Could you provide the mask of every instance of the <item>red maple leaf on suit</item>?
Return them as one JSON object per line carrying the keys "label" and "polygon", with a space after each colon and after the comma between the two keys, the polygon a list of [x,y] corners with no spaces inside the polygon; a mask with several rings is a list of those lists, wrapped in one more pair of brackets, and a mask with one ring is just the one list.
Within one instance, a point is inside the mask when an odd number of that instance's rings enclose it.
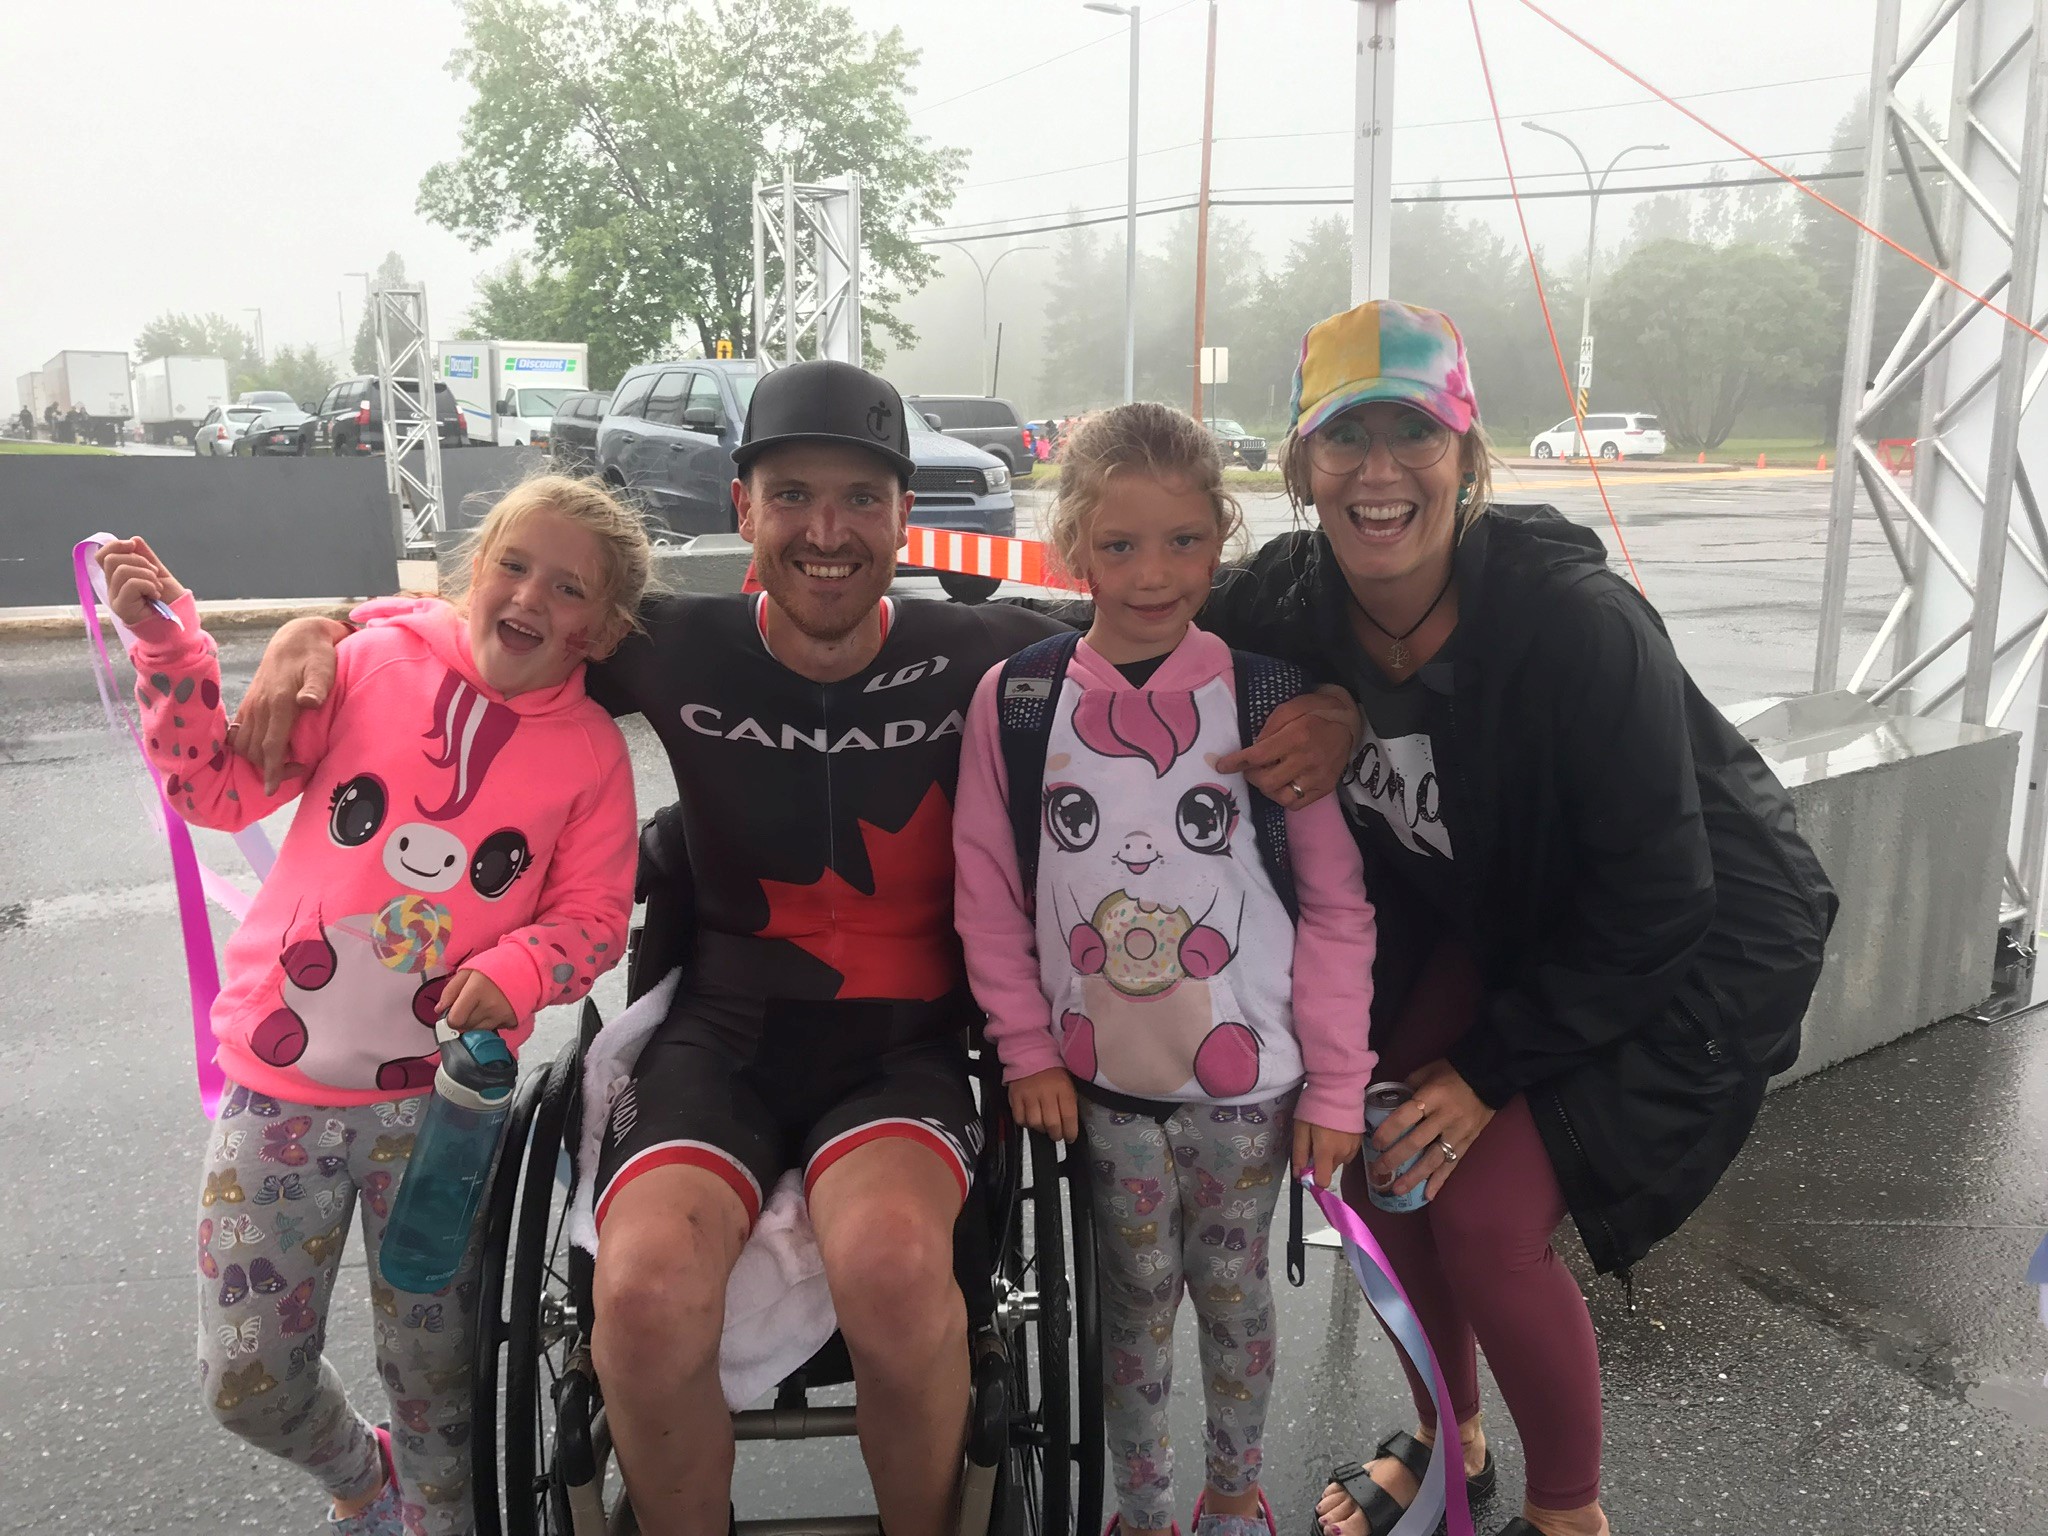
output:
{"label": "red maple leaf on suit", "polygon": [[937,999],[955,988],[962,972],[952,920],[953,865],[950,805],[939,785],[933,784],[903,826],[894,833],[863,820],[858,823],[873,879],[873,890],[864,892],[829,866],[810,884],[761,880],[770,915],[759,934],[786,939],[840,973],[839,998]]}

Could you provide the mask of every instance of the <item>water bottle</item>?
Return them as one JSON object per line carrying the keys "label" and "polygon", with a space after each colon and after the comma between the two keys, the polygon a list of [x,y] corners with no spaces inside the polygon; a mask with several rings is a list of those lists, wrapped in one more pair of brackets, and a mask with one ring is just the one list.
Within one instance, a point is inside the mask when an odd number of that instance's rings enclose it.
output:
{"label": "water bottle", "polygon": [[453,1280],[466,1249],[509,1107],[517,1068],[511,1052],[495,1032],[478,1030],[456,1035],[443,1021],[435,1026],[442,1054],[431,1096],[383,1237],[380,1261],[384,1282],[399,1291],[417,1294],[437,1292]]}

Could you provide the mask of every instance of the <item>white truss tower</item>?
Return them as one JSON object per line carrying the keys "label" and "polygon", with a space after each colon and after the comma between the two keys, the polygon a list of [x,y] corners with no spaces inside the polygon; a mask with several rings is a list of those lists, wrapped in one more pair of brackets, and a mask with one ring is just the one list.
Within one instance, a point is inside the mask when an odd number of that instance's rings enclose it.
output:
{"label": "white truss tower", "polygon": [[[1860,486],[1899,570],[1899,590],[1881,627],[1856,661],[1847,686],[1899,711],[2020,729],[2023,771],[2009,843],[2002,925],[2026,949],[2040,923],[2045,791],[2048,787],[2048,668],[2048,533],[2037,488],[2048,488],[2048,406],[2039,399],[2048,359],[2032,335],[1932,277],[1912,319],[1889,356],[1876,362],[1874,330],[1879,265],[1906,260],[1863,236],[1855,268],[1814,687],[1825,692],[1840,686],[1853,524]],[[2044,182],[2048,182],[2048,0],[1939,0],[1911,34],[1902,30],[1902,0],[1878,0],[1861,217],[1881,230],[1886,159],[1896,149],[1917,210],[1913,239],[1953,281],[2041,331]],[[1938,42],[1954,49],[1947,135],[1916,119],[1898,93],[1902,77]],[[1888,467],[1875,438],[1879,412],[1918,382],[1922,400],[1912,474]]]}
{"label": "white truss tower", "polygon": [[798,183],[786,163],[780,183],[754,183],[752,328],[755,355],[768,364],[831,358],[860,365],[863,359],[860,185],[858,175],[850,172],[818,184]]}
{"label": "white truss tower", "polygon": [[[431,544],[445,526],[434,359],[424,288],[413,284],[375,290],[371,297],[379,379],[387,489],[391,497],[402,555],[407,548]],[[416,450],[422,454],[417,469],[407,460]]]}

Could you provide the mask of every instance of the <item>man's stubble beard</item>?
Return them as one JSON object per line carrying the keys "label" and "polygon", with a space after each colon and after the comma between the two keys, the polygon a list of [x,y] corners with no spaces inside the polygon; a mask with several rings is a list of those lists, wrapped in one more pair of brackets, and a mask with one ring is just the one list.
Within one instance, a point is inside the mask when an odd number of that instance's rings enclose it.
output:
{"label": "man's stubble beard", "polygon": [[[873,584],[873,595],[867,602],[843,605],[848,617],[825,619],[808,608],[802,598],[804,578],[795,568],[796,555],[785,553],[757,565],[757,576],[772,603],[789,623],[811,641],[823,644],[836,643],[851,635],[878,608],[895,575],[895,559],[877,560],[863,550],[864,570],[859,582]],[[832,563],[828,557],[816,557],[816,563]]]}

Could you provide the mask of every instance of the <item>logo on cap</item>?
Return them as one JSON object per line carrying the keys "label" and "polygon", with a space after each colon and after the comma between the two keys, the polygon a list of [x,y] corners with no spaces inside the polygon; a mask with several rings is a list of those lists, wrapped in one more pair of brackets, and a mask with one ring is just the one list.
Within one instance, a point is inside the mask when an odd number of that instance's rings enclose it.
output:
{"label": "logo on cap", "polygon": [[890,425],[894,412],[891,406],[885,401],[877,401],[868,411],[866,421],[868,429],[878,441],[888,441],[892,435]]}

